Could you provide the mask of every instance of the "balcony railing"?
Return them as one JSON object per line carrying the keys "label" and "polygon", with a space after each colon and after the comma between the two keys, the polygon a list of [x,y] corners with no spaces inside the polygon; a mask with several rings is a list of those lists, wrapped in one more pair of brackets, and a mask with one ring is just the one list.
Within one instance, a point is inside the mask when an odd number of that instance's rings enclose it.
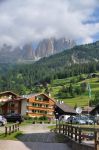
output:
{"label": "balcony railing", "polygon": [[55,115],[51,114],[49,114],[39,113],[29,112],[27,113],[33,116],[42,116],[53,117]]}
{"label": "balcony railing", "polygon": [[27,105],[27,109],[30,110],[41,110],[50,111],[54,111],[54,108],[51,108],[47,107],[49,108],[43,107],[44,108],[40,107],[28,106]]}

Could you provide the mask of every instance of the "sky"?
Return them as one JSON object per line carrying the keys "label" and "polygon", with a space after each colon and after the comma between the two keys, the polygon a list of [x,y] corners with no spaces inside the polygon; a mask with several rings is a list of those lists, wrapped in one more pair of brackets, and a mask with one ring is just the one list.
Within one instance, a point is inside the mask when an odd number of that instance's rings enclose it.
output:
{"label": "sky", "polygon": [[25,43],[32,42],[37,42],[43,39],[52,37],[61,38],[59,37],[64,37],[75,40],[78,44],[82,44],[94,42],[94,41],[99,40],[99,0],[0,0],[0,45],[3,45],[4,43],[14,45],[12,46],[24,45]]}

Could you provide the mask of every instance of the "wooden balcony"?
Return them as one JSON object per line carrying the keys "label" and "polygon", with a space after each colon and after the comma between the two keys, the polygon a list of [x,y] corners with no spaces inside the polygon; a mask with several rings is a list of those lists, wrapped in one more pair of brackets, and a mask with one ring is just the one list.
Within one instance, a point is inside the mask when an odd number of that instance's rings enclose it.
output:
{"label": "wooden balcony", "polygon": [[34,117],[39,117],[43,116],[50,117],[50,118],[55,116],[53,115],[48,114],[44,114],[36,113],[28,112],[27,114]]}
{"label": "wooden balcony", "polygon": [[28,106],[27,105],[27,109],[30,110],[40,110],[47,111],[54,112],[54,108],[50,108],[40,107]]}
{"label": "wooden balcony", "polygon": [[[29,103],[31,102],[27,103],[27,106],[37,107],[42,108],[46,108],[53,109],[54,106],[50,104],[46,104],[34,103]],[[33,104],[34,104],[34,105],[33,106]],[[41,105],[41,106],[40,107],[40,105]],[[46,105],[47,105],[47,106],[46,107]]]}
{"label": "wooden balcony", "polygon": [[37,103],[42,104],[49,104],[49,101],[42,101],[33,99],[29,99],[28,102],[29,103],[34,103],[39,104]]}

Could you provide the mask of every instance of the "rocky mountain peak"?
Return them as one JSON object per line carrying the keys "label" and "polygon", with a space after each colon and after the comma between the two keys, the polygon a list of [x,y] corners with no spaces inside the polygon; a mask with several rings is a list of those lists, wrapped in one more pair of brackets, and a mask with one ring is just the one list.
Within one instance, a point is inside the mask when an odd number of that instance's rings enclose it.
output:
{"label": "rocky mountain peak", "polygon": [[75,46],[76,44],[73,40],[67,39],[63,37],[64,38],[55,39],[57,38],[51,37],[53,38],[44,39],[37,44],[36,48],[33,48],[33,42],[25,44],[24,46],[20,48],[20,46],[17,47],[12,49],[12,47],[5,44],[4,46],[0,48],[0,62],[12,62],[16,61],[14,62],[21,61],[32,60],[34,61],[39,59],[40,58],[47,57],[54,54],[58,53],[64,50],[69,49]]}
{"label": "rocky mountain peak", "polygon": [[56,53],[58,53],[64,50],[69,49],[75,46],[76,44],[74,41],[69,39],[63,38],[55,39],[57,38],[48,38],[50,39],[45,39],[43,40],[39,43],[37,49],[36,47],[35,55],[38,57],[44,57],[55,54]]}

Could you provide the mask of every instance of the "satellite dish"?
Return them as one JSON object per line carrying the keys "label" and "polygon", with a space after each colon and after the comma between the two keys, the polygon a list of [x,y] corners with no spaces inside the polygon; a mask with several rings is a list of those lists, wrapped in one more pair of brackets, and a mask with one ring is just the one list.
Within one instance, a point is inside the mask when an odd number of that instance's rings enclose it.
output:
{"label": "satellite dish", "polygon": [[82,112],[82,108],[81,107],[77,107],[76,109],[76,113],[81,114]]}

